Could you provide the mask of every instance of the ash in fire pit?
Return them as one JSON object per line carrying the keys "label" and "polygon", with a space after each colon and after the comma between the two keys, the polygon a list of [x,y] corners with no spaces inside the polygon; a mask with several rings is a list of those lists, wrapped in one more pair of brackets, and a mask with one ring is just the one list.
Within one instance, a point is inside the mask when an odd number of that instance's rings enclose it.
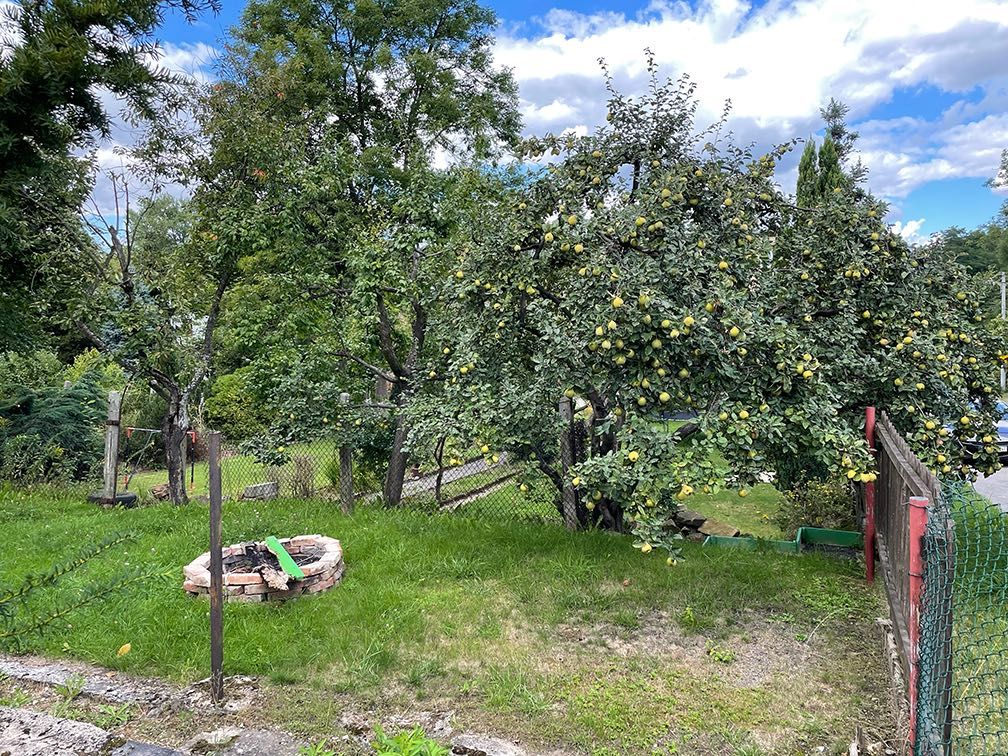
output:
{"label": "ash in fire pit", "polygon": [[[338,584],[344,571],[341,546],[338,540],[320,535],[304,535],[278,540],[304,574],[304,579],[294,579],[283,570],[278,559],[263,542],[246,542],[223,548],[223,577],[225,598],[252,602],[285,600],[296,596],[324,591]],[[207,551],[184,568],[185,581],[182,587],[192,596],[209,595],[210,577],[209,571],[210,555]]]}

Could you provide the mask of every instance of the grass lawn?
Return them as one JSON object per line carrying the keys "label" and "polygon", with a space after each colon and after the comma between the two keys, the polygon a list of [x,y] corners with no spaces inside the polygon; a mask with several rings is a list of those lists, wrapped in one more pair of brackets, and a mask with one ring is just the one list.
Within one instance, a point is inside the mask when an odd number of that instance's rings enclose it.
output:
{"label": "grass lawn", "polygon": [[[221,465],[222,490],[225,497],[234,497],[240,495],[245,486],[270,480],[266,465],[259,463],[251,456],[225,451]],[[291,445],[288,449],[288,457],[305,456],[313,459],[315,467],[315,485],[319,488],[333,486],[325,470],[334,459],[338,465],[338,447],[334,441],[322,439],[308,443]],[[190,496],[208,495],[209,464],[205,461],[199,461],[192,465],[187,465],[186,480]],[[167,482],[167,470],[162,468],[138,472],[130,478],[129,489],[142,495],[152,487]],[[292,462],[288,461],[284,469],[292,468]],[[120,466],[120,481],[125,470]]]}
{"label": "grass lawn", "polygon": [[[815,555],[793,556],[684,546],[685,560],[671,569],[657,553],[645,557],[630,547],[630,538],[597,532],[571,534],[556,525],[431,515],[363,507],[350,518],[326,502],[227,502],[224,514],[224,543],[303,533],[323,533],[342,539],[347,569],[343,583],[331,592],[281,605],[227,605],[225,613],[226,672],[262,676],[268,693],[254,715],[260,721],[316,739],[342,737],[341,712],[362,712],[373,719],[417,711],[452,711],[454,727],[519,740],[529,751],[598,754],[806,754],[823,745],[826,753],[843,753],[858,724],[883,735],[890,729],[885,678],[872,621],[884,612],[879,593],[866,587],[858,564]],[[144,585],[74,615],[67,626],[27,642],[30,651],[80,659],[129,672],[189,682],[208,676],[207,602],[186,597],[181,588],[181,567],[207,548],[207,508],[196,503],[180,509],[166,504],[133,510],[100,510],[71,492],[20,493],[0,490],[0,523],[7,536],[0,583],[8,583],[74,553],[82,544],[116,531],[134,531],[138,540],[96,560],[58,589],[67,592],[135,565],[164,567],[176,577]],[[135,725],[143,734],[172,745],[199,724],[177,715]],[[132,652],[119,658],[115,651],[130,642]]]}
{"label": "grass lawn", "polygon": [[710,495],[698,494],[687,503],[689,507],[704,515],[733,525],[744,533],[760,538],[779,539],[783,537],[783,532],[773,523],[773,516],[777,512],[782,496],[771,484],[758,484],[751,489],[747,497],[739,497],[736,491],[732,489],[723,490],[717,494]]}

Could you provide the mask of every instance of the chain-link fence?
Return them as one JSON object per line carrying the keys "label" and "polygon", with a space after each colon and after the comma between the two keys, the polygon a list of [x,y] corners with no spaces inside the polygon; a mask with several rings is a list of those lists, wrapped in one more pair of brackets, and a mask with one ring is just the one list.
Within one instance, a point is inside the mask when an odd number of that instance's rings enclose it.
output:
{"label": "chain-link fence", "polygon": [[883,414],[876,429],[879,475],[874,512],[878,553],[910,715],[909,739],[913,753],[929,756],[1008,754],[1008,513],[964,483],[939,483]]}
{"label": "chain-link fence", "polygon": [[920,667],[916,754],[1008,754],[1008,514],[966,485],[945,484],[940,500],[932,504],[924,540],[924,588],[920,624]]}
{"label": "chain-link fence", "polygon": [[[358,506],[384,506],[387,499],[384,488],[388,457],[365,455],[358,449],[343,447],[335,439],[320,439],[276,447],[267,453],[250,451],[247,446],[223,441],[221,462],[222,492],[225,499],[266,500],[278,499],[323,500],[347,508]],[[477,448],[465,456],[438,461],[429,455],[411,457],[403,479],[399,508],[501,520],[514,519],[560,522],[557,487],[544,475],[512,462],[506,454],[481,453]],[[131,462],[121,468],[121,487],[145,498],[162,499],[167,496],[167,471],[157,466],[136,466]],[[184,477],[190,499],[208,495],[208,470],[200,441],[197,437],[194,458],[188,459]],[[139,431],[135,433],[141,445],[148,443]]]}

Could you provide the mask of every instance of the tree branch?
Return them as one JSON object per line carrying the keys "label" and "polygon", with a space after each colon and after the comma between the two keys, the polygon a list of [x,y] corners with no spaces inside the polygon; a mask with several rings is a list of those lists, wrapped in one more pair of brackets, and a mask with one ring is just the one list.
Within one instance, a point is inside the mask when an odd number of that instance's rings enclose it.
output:
{"label": "tree branch", "polygon": [[392,373],[398,377],[405,377],[402,365],[396,353],[392,338],[392,323],[382,293],[378,291],[375,296],[379,319],[379,343],[381,351]]}
{"label": "tree branch", "polygon": [[346,351],[338,351],[332,354],[337,357],[350,360],[363,367],[377,377],[382,378],[390,382],[395,383],[399,380],[397,376],[393,375],[370,363]]}

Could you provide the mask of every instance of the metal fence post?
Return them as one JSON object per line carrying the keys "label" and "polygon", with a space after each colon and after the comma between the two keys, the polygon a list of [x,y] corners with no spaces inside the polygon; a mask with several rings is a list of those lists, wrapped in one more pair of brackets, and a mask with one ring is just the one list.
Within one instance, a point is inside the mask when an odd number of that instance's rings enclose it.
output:
{"label": "metal fence post", "polygon": [[909,737],[911,746],[916,745],[919,696],[921,613],[921,604],[923,593],[924,563],[923,556],[924,537],[928,519],[928,499],[923,497],[910,497],[909,502],[908,542],[909,602],[908,612],[909,662],[908,696],[909,702]]}
{"label": "metal fence post", "polygon": [[[875,539],[876,535],[875,506],[875,481],[867,481],[865,485],[865,516],[864,553],[866,573],[866,581],[873,584],[875,568]],[[865,409],[865,434],[867,442],[873,456],[875,456],[875,432],[876,414],[875,407],[871,406]]]}
{"label": "metal fence post", "polygon": [[577,530],[578,523],[576,509],[576,493],[570,475],[570,469],[574,461],[574,445],[572,429],[573,411],[572,400],[565,397],[559,400],[559,415],[563,424],[560,438],[563,485],[562,494],[563,515],[565,527],[570,530]]}
{"label": "metal fence post", "polygon": [[210,506],[210,624],[211,700],[218,705],[223,701],[223,597],[222,556],[222,495],[220,462],[221,438],[220,433],[215,431],[209,435],[209,484]]}
{"label": "metal fence post", "polygon": [[[355,506],[353,479],[352,448],[344,443],[339,446],[339,481],[341,508],[345,514],[352,514]],[[340,393],[340,405],[344,407],[349,405],[350,397],[348,393]]]}

